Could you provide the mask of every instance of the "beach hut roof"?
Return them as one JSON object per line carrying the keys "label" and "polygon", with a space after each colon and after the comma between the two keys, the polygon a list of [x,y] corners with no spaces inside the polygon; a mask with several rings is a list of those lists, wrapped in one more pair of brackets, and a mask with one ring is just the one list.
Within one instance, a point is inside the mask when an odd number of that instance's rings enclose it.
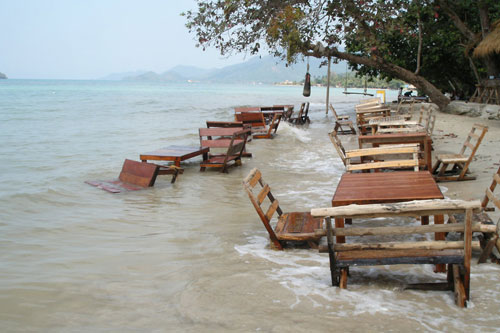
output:
{"label": "beach hut roof", "polygon": [[484,57],[495,53],[500,54],[500,20],[498,20],[493,23],[491,27],[491,31],[481,42],[475,49],[473,53],[473,57]]}

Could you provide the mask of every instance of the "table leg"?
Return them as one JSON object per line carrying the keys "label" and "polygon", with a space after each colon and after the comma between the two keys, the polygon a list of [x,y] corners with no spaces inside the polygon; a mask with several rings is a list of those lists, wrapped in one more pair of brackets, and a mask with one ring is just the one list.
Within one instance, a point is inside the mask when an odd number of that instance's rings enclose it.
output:
{"label": "table leg", "polygon": [[[442,215],[434,215],[434,224],[444,224],[444,215],[440,214]],[[446,273],[446,265],[444,264],[437,264],[435,268],[435,272]],[[441,233],[443,232],[439,233],[436,233],[435,236],[435,240],[445,240],[445,233]]]}
{"label": "table leg", "polygon": [[424,156],[428,172],[429,170],[429,173],[432,169],[432,157],[431,153],[430,140],[426,137],[424,140]]}
{"label": "table leg", "polygon": [[429,216],[421,216],[421,225],[428,225],[429,223]]}
{"label": "table leg", "polygon": [[176,159],[175,158],[174,163],[176,167],[180,167],[180,161],[181,163],[180,159]]}
{"label": "table leg", "polygon": [[[335,228],[343,228],[344,226],[344,218],[335,218]],[[337,236],[336,238],[336,242],[339,243],[345,243],[345,236]]]}

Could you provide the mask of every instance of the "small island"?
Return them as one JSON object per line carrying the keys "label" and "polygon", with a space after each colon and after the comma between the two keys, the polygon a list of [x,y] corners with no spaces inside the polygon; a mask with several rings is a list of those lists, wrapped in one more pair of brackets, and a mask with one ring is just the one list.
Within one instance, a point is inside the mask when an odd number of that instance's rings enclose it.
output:
{"label": "small island", "polygon": [[7,79],[7,76],[3,73],[0,72],[0,79]]}

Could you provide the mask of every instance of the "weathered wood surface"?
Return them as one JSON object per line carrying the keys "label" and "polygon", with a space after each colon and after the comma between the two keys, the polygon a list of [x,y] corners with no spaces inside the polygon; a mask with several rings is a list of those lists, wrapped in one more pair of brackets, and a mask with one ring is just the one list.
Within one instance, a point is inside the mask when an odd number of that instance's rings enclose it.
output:
{"label": "weathered wood surface", "polygon": [[[464,228],[464,223],[457,223],[455,224],[422,225],[420,226],[396,226],[380,228],[382,227],[371,227],[337,228],[332,231],[334,236],[365,236],[388,235],[399,235],[411,233],[414,234],[421,234],[441,232],[463,232]],[[496,225],[484,225],[480,223],[474,223],[472,226],[472,232],[488,232],[492,233],[496,232]],[[325,236],[327,231],[323,229],[319,229],[315,231],[318,236]]]}
{"label": "weathered wood surface", "polygon": [[359,204],[386,203],[417,200],[436,199],[443,199],[444,197],[429,171],[421,171],[417,172],[409,171],[399,171],[401,172],[358,173],[345,173],[338,184],[332,200],[332,206],[342,206],[350,204]]}
{"label": "weathered wood surface", "polygon": [[364,148],[367,144],[371,144],[374,148],[380,145],[393,144],[399,144],[418,143],[423,154],[420,164],[430,170],[432,169],[432,139],[424,132],[413,132],[411,133],[387,133],[372,135],[362,135],[358,136],[358,143],[360,148]]}
{"label": "weathered wood surface", "polygon": [[149,160],[160,161],[174,161],[176,167],[180,167],[180,162],[203,154],[208,154],[209,148],[186,146],[177,146],[175,145],[166,147],[150,152],[140,154],[141,161],[146,162]]}
{"label": "weathered wood surface", "polygon": [[[436,271],[445,271],[445,264],[451,265],[452,272],[449,272],[448,279],[455,291],[457,306],[464,306],[469,299],[470,281],[470,262],[473,247],[479,247],[479,242],[472,242],[472,212],[481,210],[481,203],[477,201],[449,200],[427,200],[389,204],[367,205],[354,205],[313,210],[311,215],[325,218],[326,224],[327,247],[319,247],[320,252],[328,251],[330,260],[330,267],[333,284],[345,289],[347,282],[347,269],[351,266],[382,265],[411,264],[436,264]],[[343,231],[343,225],[337,225],[338,216],[345,218],[369,217],[418,216],[428,216],[431,211],[437,218],[434,226],[425,225],[421,226],[358,228]],[[387,241],[372,243],[355,242],[347,243],[335,243],[335,236],[348,235],[364,236],[369,235],[410,234],[436,231],[436,241],[427,240],[399,242]],[[465,223],[442,224],[444,220],[442,215],[457,212],[465,212]],[[465,235],[462,241],[446,241],[443,233],[458,230]],[[335,228],[332,227],[331,218],[335,217]],[[319,236],[323,231],[316,231]]]}
{"label": "weathered wood surface", "polygon": [[472,201],[454,200],[416,200],[414,201],[391,203],[358,205],[354,204],[346,206],[320,208],[312,209],[311,214],[315,217],[324,217],[365,218],[385,216],[412,216],[416,217],[420,216],[440,214],[448,214],[464,212],[467,209],[472,209],[479,212],[481,204],[479,200]]}
{"label": "weathered wood surface", "polygon": [[[400,145],[402,146],[397,146],[373,148],[369,148],[346,151],[346,168],[348,172],[359,170],[368,170],[386,168],[390,168],[413,167],[415,171],[418,171],[418,145],[409,146],[411,145]],[[384,161],[380,162],[358,163],[360,164],[351,165],[351,158],[358,157],[363,161],[366,156],[376,160],[379,155],[384,155]],[[410,154],[414,159],[391,159],[395,156],[398,156],[402,154]]]}
{"label": "weathered wood surface", "polygon": [[112,193],[119,193],[125,191],[133,191],[142,189],[148,187],[153,186],[157,177],[160,167],[154,164],[140,162],[126,159],[122,167],[118,180],[102,181],[84,181],[88,184]]}

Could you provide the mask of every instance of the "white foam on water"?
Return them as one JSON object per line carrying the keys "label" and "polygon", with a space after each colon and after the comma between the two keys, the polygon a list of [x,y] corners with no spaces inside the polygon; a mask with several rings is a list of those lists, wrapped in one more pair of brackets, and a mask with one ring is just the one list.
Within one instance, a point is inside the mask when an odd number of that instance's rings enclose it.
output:
{"label": "white foam on water", "polygon": [[280,124],[279,131],[280,135],[283,135],[292,136],[300,141],[304,143],[308,143],[312,140],[307,130],[299,128],[295,126],[291,125],[286,122],[281,122]]}
{"label": "white foam on water", "polygon": [[[254,235],[247,237],[247,244],[234,246],[240,256],[250,256],[272,262],[274,267],[265,275],[294,294],[295,300],[289,307],[293,309],[303,302],[309,302],[315,307],[328,309],[331,316],[349,318],[360,315],[383,315],[400,318],[407,318],[418,323],[427,331],[438,332],[445,328],[462,330],[466,327],[475,331],[482,331],[486,328],[491,328],[491,315],[486,312],[482,315],[473,309],[478,306],[471,301],[466,309],[456,308],[452,291],[431,291],[401,290],[404,284],[431,282],[446,282],[446,275],[433,273],[434,265],[350,267],[349,289],[341,289],[331,286],[329,263],[328,255],[305,249],[289,249],[278,251],[270,249],[268,239],[263,232],[262,235]],[[472,267],[476,272],[471,275],[472,284],[471,299],[483,297],[473,290],[475,279],[488,277],[489,283],[496,283],[500,266],[483,265]],[[493,291],[487,298],[499,300],[499,293]],[[473,315],[474,323],[470,320]]]}

